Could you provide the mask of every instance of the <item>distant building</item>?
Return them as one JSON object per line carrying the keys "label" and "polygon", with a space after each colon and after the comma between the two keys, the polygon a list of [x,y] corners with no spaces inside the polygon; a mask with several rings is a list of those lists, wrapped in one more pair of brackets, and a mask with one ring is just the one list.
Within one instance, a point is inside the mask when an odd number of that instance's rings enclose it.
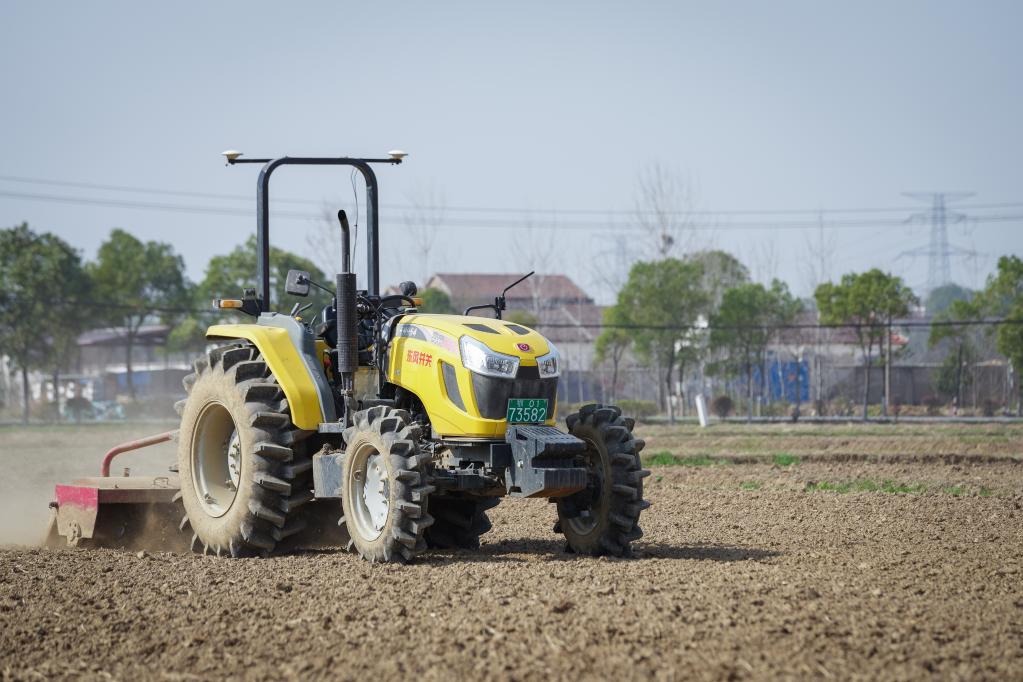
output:
{"label": "distant building", "polygon": [[[535,274],[509,291],[506,296],[509,308],[532,310],[538,306],[552,308],[570,305],[593,304],[592,299],[567,276],[560,274]],[[426,287],[442,291],[450,297],[453,305],[460,310],[471,305],[491,302],[508,285],[522,277],[522,273],[497,274],[465,273],[437,273],[427,281]]]}
{"label": "distant building", "polygon": [[[33,369],[28,376],[29,399],[34,403],[52,403],[58,398],[63,406],[68,399],[79,397],[92,401],[114,401],[129,394],[126,365],[127,335],[124,327],[92,329],[77,338],[78,352],[74,363],[59,373],[59,382],[55,387],[52,373]],[[172,327],[165,325],[143,325],[137,332],[132,345],[132,374],[136,397],[140,399],[184,397],[182,378],[192,371],[192,353],[167,352],[167,339]],[[9,358],[0,355],[0,373],[4,380],[0,384],[0,407],[11,409],[22,406],[22,380],[20,371],[14,371]]]}
{"label": "distant building", "polygon": [[[78,337],[79,356],[76,371],[71,378],[81,385],[82,395],[92,400],[111,400],[128,393],[126,354],[128,337],[124,327],[111,327],[87,331]],[[167,339],[171,329],[168,325],[143,325],[135,335],[132,345],[132,377],[137,397],[184,394],[181,379],[191,371],[190,354],[167,352]]]}

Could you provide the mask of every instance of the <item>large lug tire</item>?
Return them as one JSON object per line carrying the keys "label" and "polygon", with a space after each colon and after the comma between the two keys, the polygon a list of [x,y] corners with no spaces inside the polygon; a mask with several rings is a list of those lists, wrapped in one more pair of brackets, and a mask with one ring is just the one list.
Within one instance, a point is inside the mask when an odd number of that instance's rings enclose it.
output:
{"label": "large lug tire", "polygon": [[304,529],[297,510],[313,498],[309,482],[311,463],[302,442],[310,433],[296,429],[291,422],[290,409],[278,383],[254,346],[243,343],[216,348],[194,362],[195,372],[182,380],[189,397],[177,405],[181,415],[178,462],[181,489],[179,495],[186,512],[179,529],[190,534],[192,551],[237,557],[269,554],[280,541]]}
{"label": "large lug tire", "polygon": [[443,549],[469,549],[474,550],[480,548],[480,537],[491,529],[492,525],[486,511],[496,506],[501,500],[497,497],[480,497],[467,495],[432,496],[430,503],[430,510],[435,522],[426,532],[425,537],[428,547]]}
{"label": "large lug tire", "polygon": [[343,433],[346,446],[342,475],[342,517],[340,522],[350,538],[349,549],[353,547],[364,558],[372,562],[408,562],[427,548],[423,535],[433,522],[429,509],[429,499],[434,487],[428,483],[430,455],[419,451],[420,426],[412,422],[409,412],[380,406],[353,414],[354,425]]}
{"label": "large lug tire", "polygon": [[565,534],[569,550],[579,554],[629,556],[631,543],[643,536],[639,523],[640,513],[651,505],[643,499],[643,479],[651,473],[642,468],[639,454],[646,443],[632,436],[633,420],[622,417],[618,407],[592,404],[581,407],[580,412],[567,416],[568,432],[588,443],[587,451],[578,458],[580,466],[588,468],[588,487],[582,492],[557,500],[558,520],[554,530]]}

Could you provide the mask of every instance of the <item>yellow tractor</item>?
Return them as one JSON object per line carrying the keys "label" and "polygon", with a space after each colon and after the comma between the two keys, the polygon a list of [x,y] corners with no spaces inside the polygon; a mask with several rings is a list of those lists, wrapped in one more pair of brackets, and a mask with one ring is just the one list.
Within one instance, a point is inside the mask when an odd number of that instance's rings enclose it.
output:
{"label": "yellow tractor", "polygon": [[[557,388],[563,361],[554,345],[537,331],[502,319],[507,289],[488,304],[469,308],[464,315],[419,314],[416,285],[406,281],[395,295],[380,294],[377,179],[371,165],[401,163],[405,153],[395,151],[385,159],[313,158],[243,159],[238,152],[225,152],[229,164],[262,163],[257,190],[257,286],[238,299],[216,299],[214,307],[252,316],[248,323],[211,325],[206,335],[214,348],[194,362],[195,371],[184,379],[187,398],[179,403],[178,458],[171,477],[109,477],[110,459],[137,443],[112,450],[104,464],[105,476],[56,487],[54,533],[76,543],[103,544],[153,532],[152,519],[185,511],[177,526],[195,551],[236,557],[267,554],[331,517],[340,527],[336,540],[373,562],[407,562],[428,548],[479,548],[479,537],[491,528],[486,512],[504,497],[549,498],[557,507],[555,531],[565,534],[568,552],[628,556],[631,543],[640,537],[639,516],[649,505],[643,498],[642,441],[632,435],[634,423],[613,406],[589,405],[566,417],[567,434],[556,427]],[[269,182],[273,171],[285,165],[347,166],[361,172],[366,184],[368,279],[360,289],[350,263],[349,222],[339,211],[342,272],[331,282],[313,282],[307,272],[290,271],[285,290],[292,296],[307,297],[312,286],[327,293],[331,302],[308,320],[298,305],[288,313],[270,311]],[[468,314],[489,308],[493,318]]]}

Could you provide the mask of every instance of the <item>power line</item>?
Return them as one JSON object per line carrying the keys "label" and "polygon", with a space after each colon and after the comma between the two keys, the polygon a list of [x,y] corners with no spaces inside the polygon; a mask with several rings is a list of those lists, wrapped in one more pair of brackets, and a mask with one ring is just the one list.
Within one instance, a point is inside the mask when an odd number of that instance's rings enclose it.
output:
{"label": "power line", "polygon": [[[653,330],[651,331],[715,331],[761,330],[767,331],[833,329],[896,328],[970,327],[979,326],[1023,325],[1023,319],[996,318],[990,319],[955,320],[893,320],[890,325],[886,321],[876,324],[825,323],[811,324],[735,325],[661,325],[586,323],[538,323],[537,328]],[[224,311],[213,309],[206,309],[177,306],[142,306],[133,304],[85,299],[62,299],[59,303],[98,309],[107,309],[154,313],[211,315],[224,316]]]}
{"label": "power line", "polygon": [[[558,209],[542,209],[518,207],[499,207],[391,204],[381,204],[382,208],[413,211],[418,210],[505,214],[540,215],[555,215],[630,216],[668,213],[685,216],[701,215],[705,216],[750,215],[800,215],[882,213],[904,213],[915,209],[907,206],[815,209],[751,209],[671,211],[666,212],[631,209],[572,208]],[[134,186],[47,179],[8,175],[0,175],[0,181],[111,191],[236,201],[254,202],[255,196],[213,193]],[[986,210],[1023,207],[1023,202],[1004,202],[998,203],[963,205],[963,209]],[[323,200],[289,198],[274,198],[273,202],[322,206]]]}
{"label": "power line", "polygon": [[[111,191],[146,194],[227,200],[245,201],[252,202],[256,199],[253,196],[212,193],[131,186],[34,178],[0,175],[0,181],[31,184]],[[305,204],[316,204],[320,203],[313,200],[281,198],[274,198],[274,202]]]}
{"label": "power line", "polygon": [[[27,200],[185,213],[223,215],[252,218],[253,214],[249,209],[113,199],[105,199],[49,194],[14,192],[0,190],[0,196]],[[774,221],[689,224],[686,229],[704,231],[737,230],[823,229],[854,229],[878,227],[902,227],[905,221],[894,219],[865,219],[830,221],[822,225],[817,221]],[[641,231],[643,227],[632,223],[561,221],[523,223],[509,220],[480,218],[482,219],[448,219],[438,228],[453,227],[488,229],[520,229],[525,227],[559,229],[620,231],[624,230]],[[1023,213],[1015,214],[980,215],[971,219],[976,223],[1023,222]],[[279,217],[312,220],[322,219],[322,214],[296,211],[273,211],[272,216]]]}
{"label": "power line", "polygon": [[[78,197],[62,195],[10,192],[0,190],[0,196],[21,199],[77,204],[176,212],[224,215],[244,217],[253,217],[253,211],[247,209],[210,206],[203,206],[140,201]],[[273,211],[272,215],[282,217],[289,217],[306,219],[323,217],[317,214],[292,211]]]}

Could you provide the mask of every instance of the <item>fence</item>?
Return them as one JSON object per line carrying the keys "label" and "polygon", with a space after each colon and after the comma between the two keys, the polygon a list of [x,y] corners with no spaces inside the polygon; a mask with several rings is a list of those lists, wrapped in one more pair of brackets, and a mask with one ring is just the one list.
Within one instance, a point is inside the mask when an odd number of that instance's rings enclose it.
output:
{"label": "fence", "polygon": [[[803,415],[852,416],[861,412],[868,375],[870,384],[867,399],[870,412],[881,413],[985,415],[1020,412],[1020,380],[1010,363],[997,352],[991,333],[999,321],[970,323],[969,333],[957,341],[948,339],[932,347],[928,342],[932,326],[923,320],[892,324],[890,368],[884,367],[888,351],[874,351],[868,371],[850,329],[832,326],[800,325],[784,328],[779,341],[770,346],[763,364],[753,368],[752,403],[754,415],[785,416],[798,404]],[[554,336],[565,362],[558,391],[561,403],[607,402],[627,400],[647,401],[665,413],[670,395],[676,414],[691,415],[695,410],[695,397],[702,394],[709,402],[720,395],[729,396],[738,414],[746,414],[751,390],[745,377],[710,373],[711,362],[725,359],[720,351],[707,350],[702,361],[686,367],[682,377],[675,371],[670,392],[661,369],[641,363],[634,353],[627,352],[616,374],[609,363],[596,362],[594,344],[601,325],[578,326],[593,332],[575,335],[578,340],[564,341]],[[0,356],[0,392],[10,408],[20,410],[21,392],[16,379]],[[180,382],[175,378],[159,382],[160,393],[180,397]],[[704,328],[687,337],[687,344],[708,338]],[[47,379],[41,377],[32,399],[46,401],[41,388]],[[114,399],[124,386],[111,385],[107,399]],[[144,371],[138,371],[135,382],[145,384]],[[179,370],[164,358],[163,369]],[[550,325],[561,332],[565,326]],[[550,333],[541,323],[540,332]]]}
{"label": "fence", "polygon": [[[906,327],[893,324],[893,346],[891,367],[885,368],[885,353],[875,348],[868,371],[858,346],[848,342],[849,331],[830,327],[801,326],[800,332],[809,339],[825,339],[820,343],[776,345],[768,350],[764,364],[753,368],[753,414],[782,417],[799,404],[801,413],[834,416],[861,414],[869,371],[868,411],[873,413],[985,415],[1012,414],[1020,410],[1019,381],[1010,363],[995,350],[994,338],[979,325],[964,353],[956,342],[948,341],[929,346],[930,325],[918,321]],[[559,399],[568,402],[639,400],[654,402],[666,413],[666,389],[664,373],[656,368],[645,366],[633,355],[628,353],[619,366],[617,382],[610,363],[571,363],[571,358],[593,357],[593,348],[571,351],[559,392]],[[694,414],[696,395],[701,394],[709,400],[721,395],[730,397],[738,413],[746,413],[749,391],[746,377],[709,374],[706,360],[673,377],[672,390],[677,414]]]}

